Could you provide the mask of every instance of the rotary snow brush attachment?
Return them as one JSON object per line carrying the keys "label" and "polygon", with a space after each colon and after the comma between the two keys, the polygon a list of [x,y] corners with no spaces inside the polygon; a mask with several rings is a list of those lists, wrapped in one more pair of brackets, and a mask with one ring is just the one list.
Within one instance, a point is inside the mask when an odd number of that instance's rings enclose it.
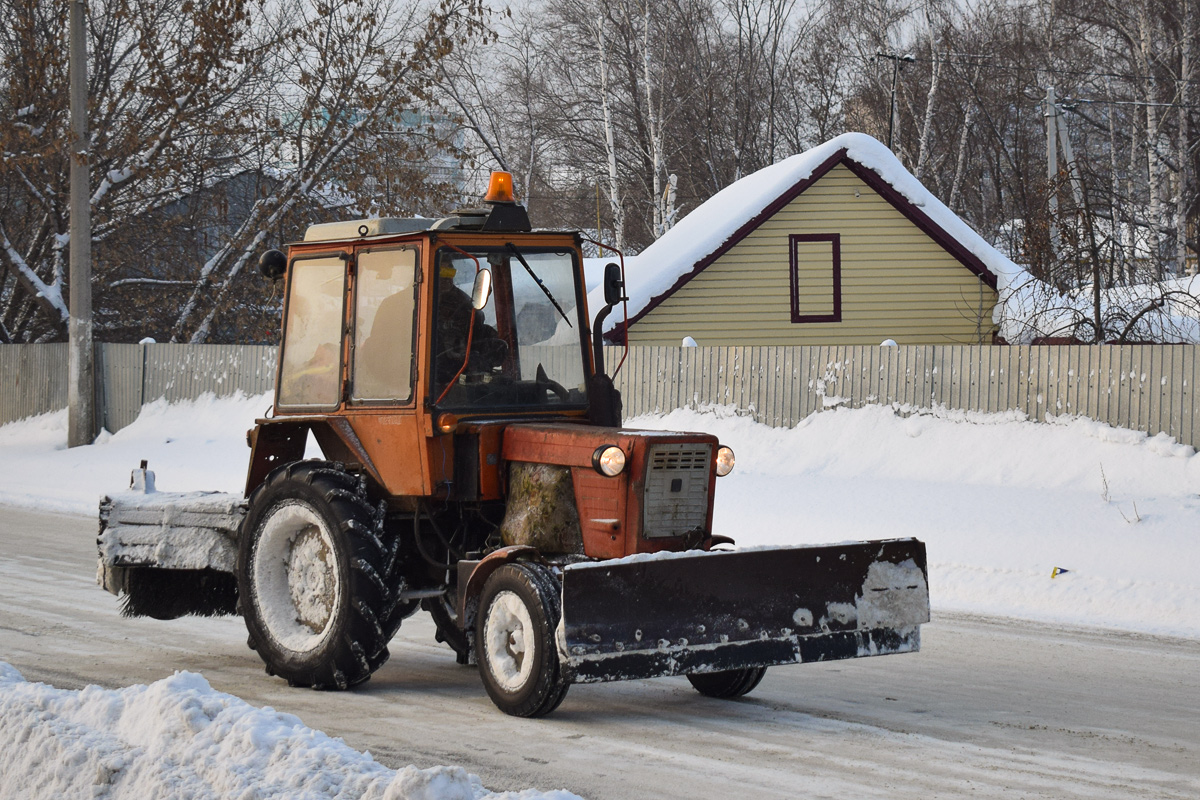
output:
{"label": "rotary snow brush attachment", "polygon": [[819,546],[639,555],[613,561],[572,564],[564,568],[562,625],[559,636],[560,659],[569,681],[582,683],[713,672],[919,651],[921,624],[930,621],[925,544],[913,538]]}
{"label": "rotary snow brush attachment", "polygon": [[168,620],[190,615],[199,616],[220,616],[236,614],[236,580],[234,575],[213,570],[174,570],[149,567],[130,567],[124,569],[119,597],[122,616],[131,617],[143,616],[161,620]]}
{"label": "rotary snow brush attachment", "polygon": [[235,572],[238,530],[245,515],[245,500],[239,495],[212,492],[174,493],[156,492],[154,474],[143,461],[131,476],[131,491],[104,497],[100,502],[97,583],[121,599],[121,611],[124,616],[145,616],[158,619],[172,619],[188,615],[212,616],[236,614],[237,594]]}

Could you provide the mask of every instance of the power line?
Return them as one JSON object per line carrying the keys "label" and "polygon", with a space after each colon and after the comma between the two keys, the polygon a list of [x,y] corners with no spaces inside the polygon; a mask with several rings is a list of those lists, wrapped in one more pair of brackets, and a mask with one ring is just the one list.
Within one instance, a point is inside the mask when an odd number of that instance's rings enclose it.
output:
{"label": "power line", "polygon": [[1066,110],[1073,110],[1072,105],[1077,103],[1125,106],[1154,107],[1170,108],[1190,110],[1200,110],[1200,106],[1184,106],[1173,103],[1164,103],[1137,101],[1100,100],[1083,98],[1070,98],[1064,97],[1059,101],[1061,106]]}
{"label": "power line", "polygon": [[[1141,76],[1121,73],[1084,71],[1042,66],[1030,66],[1017,63],[1000,61],[994,55],[948,53],[932,57],[922,56],[910,57],[918,63],[952,63],[959,62],[987,64],[998,70],[1013,72],[1041,72],[1054,75],[1091,78],[1095,79],[1109,78],[1133,81],[1150,81],[1159,80],[1152,76]],[[1190,79],[1173,78],[1161,82],[1172,84],[1183,83],[1200,84],[1200,79]],[[874,57],[861,55],[857,57],[863,61],[875,61]]]}

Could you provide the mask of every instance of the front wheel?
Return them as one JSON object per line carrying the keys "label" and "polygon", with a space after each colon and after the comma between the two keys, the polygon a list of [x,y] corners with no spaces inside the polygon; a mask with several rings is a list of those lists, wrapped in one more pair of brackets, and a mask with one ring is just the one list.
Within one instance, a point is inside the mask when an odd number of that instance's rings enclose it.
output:
{"label": "front wheel", "polygon": [[746,695],[760,683],[765,674],[766,667],[752,667],[719,672],[690,674],[686,676],[694,688],[705,696],[724,699],[731,699]]}
{"label": "front wheel", "polygon": [[569,687],[562,676],[553,637],[561,615],[560,586],[550,570],[541,565],[523,563],[502,565],[487,580],[481,595],[476,624],[475,649],[483,685],[496,706],[509,715],[525,717],[541,717],[553,711],[563,700]]}

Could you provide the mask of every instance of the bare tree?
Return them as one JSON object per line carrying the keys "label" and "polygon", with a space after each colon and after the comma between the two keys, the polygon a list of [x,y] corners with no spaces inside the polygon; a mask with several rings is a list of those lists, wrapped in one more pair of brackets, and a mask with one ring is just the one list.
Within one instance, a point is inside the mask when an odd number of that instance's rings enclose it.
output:
{"label": "bare tree", "polygon": [[[218,316],[236,314],[245,303],[244,267],[259,246],[309,217],[371,202],[361,191],[363,170],[379,171],[356,144],[429,105],[429,74],[438,61],[482,32],[481,0],[441,0],[437,3],[367,0],[333,8],[324,0],[270,7],[244,0],[199,4],[186,0],[109,0],[90,4],[89,33],[94,190],[91,198],[100,330],[133,329],[123,321],[143,315],[144,329],[161,324],[177,340],[206,341]],[[0,337],[26,342],[65,336],[64,273],[67,231],[65,0],[0,1],[12,25],[0,34],[0,58],[5,77],[0,112],[19,123],[0,132],[0,269]],[[438,189],[427,173],[413,176],[409,197],[417,203]],[[391,145],[409,157],[437,150],[444,141]],[[217,188],[234,184],[242,194],[236,199]],[[195,228],[201,218],[210,221],[202,237]],[[211,206],[198,210],[200,196],[208,197]]]}
{"label": "bare tree", "polygon": [[[897,86],[897,154],[937,195],[1055,291],[1105,291],[1119,284],[1139,285],[1186,271],[1195,261],[1194,221],[1200,202],[1195,172],[1200,139],[1191,120],[1197,32],[1193,0],[1077,0],[1068,4],[1039,0],[985,0],[965,5],[932,0],[832,0],[802,5],[789,0],[611,0],[533,0],[519,16],[538,19],[535,32],[502,26],[500,40],[528,41],[543,54],[536,62],[519,60],[528,81],[498,81],[477,71],[459,75],[455,89],[483,80],[489,91],[457,91],[457,109],[474,133],[464,146],[514,164],[532,125],[513,125],[512,109],[533,106],[523,98],[534,95],[541,120],[536,159],[523,182],[537,184],[555,220],[622,230],[622,240],[635,251],[663,232],[673,174],[677,212],[682,214],[740,177],[849,129],[885,136],[891,102],[891,61],[873,60],[878,52],[910,55]],[[1057,114],[1084,170],[1058,162],[1048,171],[1043,97],[1052,86],[1060,99]],[[1051,231],[1061,229],[1069,239],[1062,255],[1051,246]],[[508,126],[493,125],[495,107],[509,110]],[[1082,210],[1080,188],[1086,189],[1090,210]],[[1051,215],[1052,198],[1060,200],[1060,214]]]}

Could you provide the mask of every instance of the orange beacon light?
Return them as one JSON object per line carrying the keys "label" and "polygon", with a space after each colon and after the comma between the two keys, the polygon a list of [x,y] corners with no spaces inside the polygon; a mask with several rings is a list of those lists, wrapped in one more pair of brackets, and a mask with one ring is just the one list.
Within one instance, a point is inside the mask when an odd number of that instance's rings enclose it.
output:
{"label": "orange beacon light", "polygon": [[493,203],[515,203],[512,173],[494,170],[491,174],[487,193],[484,198],[484,202]]}

